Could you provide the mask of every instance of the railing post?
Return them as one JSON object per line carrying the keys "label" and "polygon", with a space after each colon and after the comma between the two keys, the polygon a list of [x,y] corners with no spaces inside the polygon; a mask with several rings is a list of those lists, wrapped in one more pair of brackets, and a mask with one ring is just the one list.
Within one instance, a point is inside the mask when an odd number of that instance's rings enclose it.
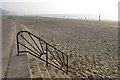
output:
{"label": "railing post", "polygon": [[48,65],[48,46],[46,42],[46,68]]}
{"label": "railing post", "polygon": [[68,74],[68,55],[67,58],[67,67],[66,74]]}
{"label": "railing post", "polygon": [[18,39],[19,31],[16,36],[17,40],[17,52],[18,52],[17,56],[19,56],[19,43]]}

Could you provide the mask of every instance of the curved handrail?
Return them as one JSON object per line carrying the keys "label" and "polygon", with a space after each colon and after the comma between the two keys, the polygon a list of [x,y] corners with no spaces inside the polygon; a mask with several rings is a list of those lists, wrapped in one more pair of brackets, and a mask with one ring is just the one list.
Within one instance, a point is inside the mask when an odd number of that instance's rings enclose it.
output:
{"label": "curved handrail", "polygon": [[[17,51],[18,51],[18,56],[19,56],[19,53],[23,53],[24,52],[30,53],[31,55],[35,56],[36,58],[38,58],[44,61],[44,62],[46,62],[46,67],[49,64],[63,71],[63,72],[66,72],[68,74],[68,56],[66,54],[59,50],[60,50],[45,41],[39,38],[40,38],[31,33],[29,31],[19,31],[17,34],[16,37],[17,38]],[[38,52],[37,49],[35,49],[35,47],[32,44],[30,44],[30,42],[21,33],[26,33],[29,34],[29,36],[31,37],[32,40],[33,40],[37,47],[39,47],[31,36],[34,36],[35,38],[38,39],[39,41],[42,41],[43,43],[45,43],[46,46],[46,52],[45,53],[42,53],[42,51]],[[54,48],[54,50],[60,52],[59,54],[56,52],[57,56],[59,56],[60,54],[62,54],[62,59],[60,59],[60,57],[59,58],[62,63],[62,64],[58,64],[61,65],[61,67],[59,67],[55,65],[56,63],[54,61],[51,60],[53,63],[50,63],[48,60],[48,59],[50,60],[50,59],[48,58],[49,56],[48,56],[48,52],[49,54],[52,54],[52,56],[56,59],[56,61],[60,62],[55,57],[56,57],[55,55],[53,55],[51,52],[48,51],[49,50],[49,47]],[[23,37],[24,40],[29,43],[34,49],[36,50],[38,53],[35,52],[36,52],[31,49],[25,45],[20,42],[19,42],[19,34],[20,36]],[[29,50],[30,50],[31,52],[27,51],[24,50],[24,51],[20,51],[20,48],[19,45],[21,45],[23,46]],[[41,56],[44,54],[46,55],[46,60],[42,59]],[[63,67],[66,66],[67,69],[66,70],[63,70]],[[40,44],[43,49],[41,42]],[[34,55],[33,53],[35,53]],[[66,59],[64,59],[66,57]],[[55,64],[53,64],[54,62]],[[50,46],[48,47],[48,46]],[[43,51],[43,52],[45,52]],[[34,52],[32,53],[32,52]],[[41,54],[40,53],[41,52]],[[39,54],[38,54],[39,53]],[[63,60],[63,61],[62,61]]]}

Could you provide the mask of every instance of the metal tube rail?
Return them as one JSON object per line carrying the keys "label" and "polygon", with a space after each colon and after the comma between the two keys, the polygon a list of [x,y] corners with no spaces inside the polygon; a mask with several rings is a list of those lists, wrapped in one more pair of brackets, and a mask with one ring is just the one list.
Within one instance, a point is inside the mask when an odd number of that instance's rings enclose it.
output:
{"label": "metal tube rail", "polygon": [[[44,61],[45,63],[46,61],[46,66],[48,66],[48,64],[49,64],[66,73],[67,75],[68,73],[68,56],[64,53],[50,44],[41,39],[28,31],[19,31],[16,36],[17,40],[17,50],[18,54],[17,54],[19,57],[19,53],[23,53],[26,52],[36,57],[36,58],[40,58],[39,59]],[[39,50],[39,51],[36,49],[35,48],[25,37],[24,38],[22,34],[19,33],[27,33],[30,37]],[[27,46],[26,46],[20,42],[19,41],[19,35],[26,41],[34,48],[34,50],[38,51],[36,52],[34,51]],[[55,65],[49,62],[48,63],[48,58],[50,60],[49,56],[48,55],[48,54],[52,54],[52,56],[53,56],[56,61],[58,61],[59,65],[61,65],[61,67]],[[57,60],[55,55],[53,55],[52,53],[49,49],[49,47],[53,48],[55,50],[55,54],[57,54],[58,59]],[[24,50],[20,51],[20,47],[19,46],[21,45],[29,50],[31,50],[29,51],[24,51],[26,50],[22,51]],[[40,44],[40,46],[37,45],[37,44],[33,38],[32,36],[33,36],[37,39],[39,40]],[[41,41],[44,43],[45,43],[46,47],[45,51],[44,51]],[[46,60],[42,59],[41,57],[44,53],[46,56]],[[63,69],[64,66],[66,66],[66,70]],[[42,50],[39,49],[41,48],[39,48],[41,45]],[[60,58],[60,53],[62,58],[61,60]],[[32,51],[33,52],[29,52],[31,51]],[[60,52],[59,54],[57,53]],[[55,64],[57,64],[56,62]],[[52,60],[51,61],[52,63]]]}

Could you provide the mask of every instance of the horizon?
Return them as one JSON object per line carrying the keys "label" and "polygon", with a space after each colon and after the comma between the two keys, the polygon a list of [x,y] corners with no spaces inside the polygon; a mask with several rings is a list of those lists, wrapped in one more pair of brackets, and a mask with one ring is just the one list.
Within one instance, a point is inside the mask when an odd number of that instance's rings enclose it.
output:
{"label": "horizon", "polygon": [[[99,15],[93,14],[24,14],[16,12],[10,12],[10,14],[8,10],[8,13],[4,15],[5,14],[1,14],[5,16],[5,15],[8,16],[6,15],[11,16],[26,16],[37,17],[35,16],[40,17],[45,17],[54,18],[58,18],[71,19],[80,19],[93,20],[98,20],[99,19]],[[100,20],[111,21],[118,21],[118,18],[115,19],[114,17],[106,15],[100,15]],[[7,11],[6,9],[5,11]],[[3,10],[3,9],[2,8],[2,10]]]}

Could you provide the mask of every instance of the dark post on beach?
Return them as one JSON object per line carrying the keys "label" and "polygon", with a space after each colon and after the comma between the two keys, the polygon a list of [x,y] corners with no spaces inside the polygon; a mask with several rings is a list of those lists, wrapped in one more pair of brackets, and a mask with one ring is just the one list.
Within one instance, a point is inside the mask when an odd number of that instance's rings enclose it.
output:
{"label": "dark post on beach", "polygon": [[99,22],[100,20],[100,14],[99,16]]}
{"label": "dark post on beach", "polygon": [[36,17],[37,19],[37,14]]}

